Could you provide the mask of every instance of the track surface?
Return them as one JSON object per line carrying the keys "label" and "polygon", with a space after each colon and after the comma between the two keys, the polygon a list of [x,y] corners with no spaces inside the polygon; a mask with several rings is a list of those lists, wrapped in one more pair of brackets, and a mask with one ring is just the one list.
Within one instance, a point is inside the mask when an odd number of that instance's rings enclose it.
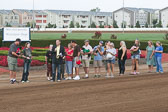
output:
{"label": "track surface", "polygon": [[83,80],[79,82],[78,81],[74,81],[58,83],[51,83],[40,85],[15,88],[4,88],[0,90],[0,112],[136,112],[168,112],[168,76],[166,73],[162,75],[155,74],[138,76],[128,77],[119,77],[112,79],[97,79]]}

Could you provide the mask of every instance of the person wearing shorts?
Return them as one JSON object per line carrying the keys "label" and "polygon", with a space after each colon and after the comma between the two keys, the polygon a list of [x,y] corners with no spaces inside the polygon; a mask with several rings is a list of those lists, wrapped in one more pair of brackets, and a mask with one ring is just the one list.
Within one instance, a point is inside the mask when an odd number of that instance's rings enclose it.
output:
{"label": "person wearing shorts", "polygon": [[75,77],[72,79],[76,80],[80,80],[79,71],[80,64],[77,64],[78,61],[80,61],[80,46],[76,43],[77,42],[73,40],[71,43],[73,47],[73,68],[75,68]]}
{"label": "person wearing shorts", "polygon": [[16,79],[17,63],[17,58],[21,57],[20,52],[19,54],[20,50],[18,50],[19,46],[21,42],[21,39],[17,38],[19,39],[16,39],[16,41],[10,45],[8,56],[7,58],[9,70],[10,72],[10,83],[13,84],[16,82],[17,82]]}
{"label": "person wearing shorts", "polygon": [[94,60],[93,65],[95,69],[95,76],[93,77],[98,78],[101,76],[101,68],[103,64],[101,63],[103,63],[102,60],[103,56],[102,58],[104,52],[103,41],[100,41],[98,46],[95,46],[93,52],[94,56]]}
{"label": "person wearing shorts", "polygon": [[89,72],[89,69],[91,57],[92,52],[93,52],[92,48],[89,44],[89,40],[85,40],[84,42],[85,44],[82,48],[81,55],[82,53],[82,64],[84,69],[85,75],[84,79],[85,78],[89,78],[89,74],[88,76]]}
{"label": "person wearing shorts", "polygon": [[[107,61],[106,59],[107,63],[107,67],[108,71],[107,69],[107,73],[106,77],[109,78],[109,77],[113,78],[114,76],[114,67],[116,55],[116,49],[114,47],[114,43],[111,43],[110,46],[106,51],[106,57]],[[111,71],[110,72],[110,70],[111,70]],[[110,74],[111,74],[111,75],[110,76]]]}
{"label": "person wearing shorts", "polygon": [[139,72],[139,67],[140,53],[140,43],[138,39],[137,40],[136,38],[135,43],[131,48],[130,50],[131,52],[132,66],[132,70],[131,75],[141,74]]}

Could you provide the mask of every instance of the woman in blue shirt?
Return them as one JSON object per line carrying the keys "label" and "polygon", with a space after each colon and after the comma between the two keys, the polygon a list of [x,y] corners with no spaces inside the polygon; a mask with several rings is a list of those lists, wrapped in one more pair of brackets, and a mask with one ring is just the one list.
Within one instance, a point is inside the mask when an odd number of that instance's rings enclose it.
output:
{"label": "woman in blue shirt", "polygon": [[158,40],[156,43],[157,48],[156,46],[155,52],[156,64],[157,67],[156,70],[157,73],[161,72],[159,73],[163,73],[162,61],[162,57],[163,49],[162,45]]}

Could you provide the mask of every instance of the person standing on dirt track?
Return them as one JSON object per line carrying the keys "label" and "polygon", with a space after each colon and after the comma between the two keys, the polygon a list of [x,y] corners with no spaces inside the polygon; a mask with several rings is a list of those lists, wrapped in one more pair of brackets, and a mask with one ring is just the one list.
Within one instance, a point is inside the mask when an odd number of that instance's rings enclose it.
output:
{"label": "person standing on dirt track", "polygon": [[158,41],[157,43],[156,41],[156,46],[157,46],[155,50],[156,66],[157,68],[156,69],[156,73],[160,73],[158,72],[163,73],[162,61],[162,57],[163,49],[162,44]]}
{"label": "person standing on dirt track", "polygon": [[21,39],[17,38],[19,39],[16,39],[16,41],[10,45],[9,51],[7,59],[8,61],[8,65],[10,72],[10,83],[13,84],[16,82],[17,82],[16,79],[17,63],[17,58],[21,57],[20,52],[19,54],[20,50],[18,50],[19,46],[21,42]]}
{"label": "person standing on dirt track", "polygon": [[72,79],[76,80],[80,80],[79,72],[80,62],[81,62],[80,59],[81,61],[80,56],[80,46],[76,43],[77,42],[73,40],[71,43],[73,47],[73,68],[75,68],[75,77]]}
{"label": "person standing on dirt track", "polygon": [[61,43],[61,41],[60,40],[56,40],[56,46],[53,46],[52,51],[52,80],[50,81],[55,82],[56,70],[57,68],[57,81],[60,82],[61,80],[61,66],[63,62],[63,60],[65,57],[65,51],[64,47],[60,45]]}
{"label": "person standing on dirt track", "polygon": [[82,65],[84,69],[85,75],[84,79],[85,78],[89,78],[89,69],[91,57],[92,52],[93,52],[92,48],[89,44],[89,40],[85,40],[84,43],[85,43],[83,47],[82,48],[81,55],[82,53]]}
{"label": "person standing on dirt track", "polygon": [[105,42],[101,41],[100,40],[99,45],[95,46],[93,52],[94,56],[94,60],[93,65],[95,69],[95,76],[93,77],[97,78],[101,77],[101,67],[103,66],[103,62],[102,62],[104,50],[103,43]]}

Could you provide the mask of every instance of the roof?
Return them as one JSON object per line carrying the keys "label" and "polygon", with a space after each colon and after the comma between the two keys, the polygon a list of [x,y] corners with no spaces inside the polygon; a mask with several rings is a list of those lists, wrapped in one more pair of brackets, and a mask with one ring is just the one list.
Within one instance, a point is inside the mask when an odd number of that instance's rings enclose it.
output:
{"label": "roof", "polygon": [[0,14],[4,14],[8,15],[12,13],[16,15],[19,15],[15,13],[11,10],[0,10]]}
{"label": "roof", "polygon": [[71,14],[76,15],[89,15],[102,16],[112,16],[112,12],[98,12],[84,11],[79,11],[65,10],[46,10],[46,11],[58,14],[73,15]]}
{"label": "roof", "polygon": [[143,10],[150,13],[154,13],[156,11],[160,9],[156,9],[146,8],[139,8],[129,7],[125,7],[125,8],[134,12],[138,12],[139,10]]}
{"label": "roof", "polygon": [[168,7],[162,9],[159,11],[164,11],[164,10],[168,9]]}

